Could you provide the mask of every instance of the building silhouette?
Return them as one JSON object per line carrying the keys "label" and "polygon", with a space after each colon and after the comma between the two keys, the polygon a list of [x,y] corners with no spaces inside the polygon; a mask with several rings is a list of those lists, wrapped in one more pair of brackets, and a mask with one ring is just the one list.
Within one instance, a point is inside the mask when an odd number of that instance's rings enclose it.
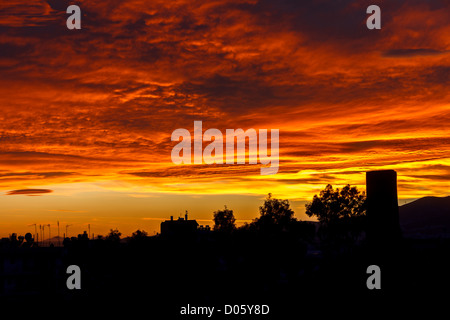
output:
{"label": "building silhouette", "polygon": [[372,171],[366,172],[367,207],[367,240],[374,243],[392,242],[398,240],[401,236],[401,231],[399,221],[399,213],[397,191],[397,173],[393,170],[382,170],[378,171]]}
{"label": "building silhouette", "polygon": [[167,220],[161,223],[161,236],[187,236],[195,234],[199,225],[196,220],[189,220],[187,210],[184,218],[179,217],[177,220],[173,220],[173,216],[171,216],[170,220]]}

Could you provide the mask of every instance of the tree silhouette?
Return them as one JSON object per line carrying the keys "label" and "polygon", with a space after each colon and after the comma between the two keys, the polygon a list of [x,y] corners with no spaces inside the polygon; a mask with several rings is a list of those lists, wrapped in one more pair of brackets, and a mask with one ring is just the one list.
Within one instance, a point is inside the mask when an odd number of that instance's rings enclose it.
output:
{"label": "tree silhouette", "polygon": [[349,240],[355,240],[364,229],[366,209],[366,196],[364,191],[360,192],[357,188],[347,185],[342,188],[334,190],[332,185],[328,184],[325,189],[320,192],[319,196],[314,195],[312,202],[305,204],[306,211],[304,212],[310,217],[314,216],[318,218],[321,226],[319,233],[325,239],[336,241],[340,239]]}
{"label": "tree silhouette", "polygon": [[135,240],[138,240],[143,239],[148,237],[148,233],[146,231],[142,230],[142,231],[138,229],[137,231],[133,232],[131,238]]}
{"label": "tree silhouette", "polygon": [[294,217],[293,219],[294,211],[290,208],[290,204],[288,200],[285,200],[273,198],[271,193],[269,193],[263,205],[259,209],[260,213],[260,217],[255,219],[251,224],[255,227],[260,231],[268,232],[287,231],[290,227],[292,223],[296,221]]}
{"label": "tree silhouette", "polygon": [[120,237],[122,234],[117,228],[115,229],[110,229],[110,233],[106,236],[106,240],[114,242],[118,242],[120,241]]}
{"label": "tree silhouette", "polygon": [[230,210],[225,206],[223,210],[219,210],[214,212],[214,217],[213,219],[215,224],[214,226],[214,230],[217,231],[225,232],[229,232],[233,231],[236,227],[235,224],[235,220],[236,220],[233,213],[233,210]]}
{"label": "tree silhouette", "polygon": [[25,236],[25,241],[30,244],[34,242],[34,241],[33,237],[31,233],[26,233]]}
{"label": "tree silhouette", "polygon": [[127,243],[133,246],[135,246],[142,247],[148,244],[150,238],[147,232],[139,229],[132,233],[131,237],[129,237]]}

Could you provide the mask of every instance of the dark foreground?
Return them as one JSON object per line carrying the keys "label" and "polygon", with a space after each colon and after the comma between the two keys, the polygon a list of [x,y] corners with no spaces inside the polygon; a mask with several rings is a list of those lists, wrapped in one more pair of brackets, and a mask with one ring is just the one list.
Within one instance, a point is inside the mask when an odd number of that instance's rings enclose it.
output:
{"label": "dark foreground", "polygon": [[[450,243],[448,239],[415,240],[406,238],[395,244],[375,248],[363,243],[349,247],[318,250],[306,241],[286,235],[269,236],[253,235],[219,235],[212,232],[201,237],[179,239],[175,238],[148,237],[124,243],[92,240],[73,241],[64,247],[19,247],[3,246],[0,250],[0,304],[3,310],[13,306],[34,303],[78,311],[85,309],[114,312],[119,309],[138,312],[150,319],[299,319],[313,314],[319,318],[342,316],[354,318],[398,312],[404,317],[420,311],[433,312],[445,307],[441,301],[447,299],[450,282]],[[65,284],[69,276],[65,271],[70,264],[81,268],[81,290],[69,290]],[[369,275],[366,271],[369,265],[378,265],[381,270],[381,289],[368,290],[366,282]],[[198,307],[215,307],[212,315],[181,315],[188,306],[199,311]],[[249,316],[249,308],[263,310],[260,305],[268,305],[269,313]],[[235,306],[233,310],[246,315],[224,314],[232,308],[224,305]]]}

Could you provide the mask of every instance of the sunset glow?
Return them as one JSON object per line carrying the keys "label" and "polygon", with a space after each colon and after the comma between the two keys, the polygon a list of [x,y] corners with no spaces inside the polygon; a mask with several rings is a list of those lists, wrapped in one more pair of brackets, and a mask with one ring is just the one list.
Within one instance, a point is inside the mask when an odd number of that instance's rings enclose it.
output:
{"label": "sunset glow", "polygon": [[[239,224],[255,218],[265,196],[270,192],[276,197],[291,200],[297,218],[305,219],[304,204],[329,183],[338,188],[348,183],[365,190],[365,171],[379,169],[397,170],[400,202],[425,196],[447,196],[450,179],[450,5],[448,1],[378,1],[383,13],[382,30],[368,30],[365,26],[365,9],[372,1],[335,1],[325,6],[319,1],[184,1],[76,1],[83,11],[82,30],[67,30],[66,25],[68,1],[32,1],[12,0],[0,2],[0,187],[2,195],[0,237],[13,232],[32,232],[31,224],[53,224],[70,225],[71,235],[81,233],[89,223],[94,234],[104,234],[116,226],[125,236],[138,229],[159,233],[160,221],[187,211],[200,224],[211,224],[213,212],[226,205],[234,211]],[[171,160],[171,133],[179,127],[193,131],[194,121],[203,121],[203,129],[216,128],[222,131],[231,128],[280,129],[280,163],[277,175],[260,176],[260,165],[174,165]]]}

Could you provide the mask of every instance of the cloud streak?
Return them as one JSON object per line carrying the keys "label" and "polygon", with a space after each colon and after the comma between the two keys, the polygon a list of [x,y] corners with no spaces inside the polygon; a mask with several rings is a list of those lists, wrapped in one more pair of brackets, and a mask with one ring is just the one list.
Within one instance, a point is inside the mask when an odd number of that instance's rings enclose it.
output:
{"label": "cloud streak", "polygon": [[386,57],[409,57],[424,56],[428,56],[445,54],[448,51],[443,51],[432,49],[422,48],[418,48],[416,49],[392,49],[387,51],[382,54]]}
{"label": "cloud streak", "polygon": [[19,195],[36,196],[44,194],[52,193],[53,191],[54,190],[44,189],[20,189],[18,190],[12,190],[7,192],[6,195]]}

